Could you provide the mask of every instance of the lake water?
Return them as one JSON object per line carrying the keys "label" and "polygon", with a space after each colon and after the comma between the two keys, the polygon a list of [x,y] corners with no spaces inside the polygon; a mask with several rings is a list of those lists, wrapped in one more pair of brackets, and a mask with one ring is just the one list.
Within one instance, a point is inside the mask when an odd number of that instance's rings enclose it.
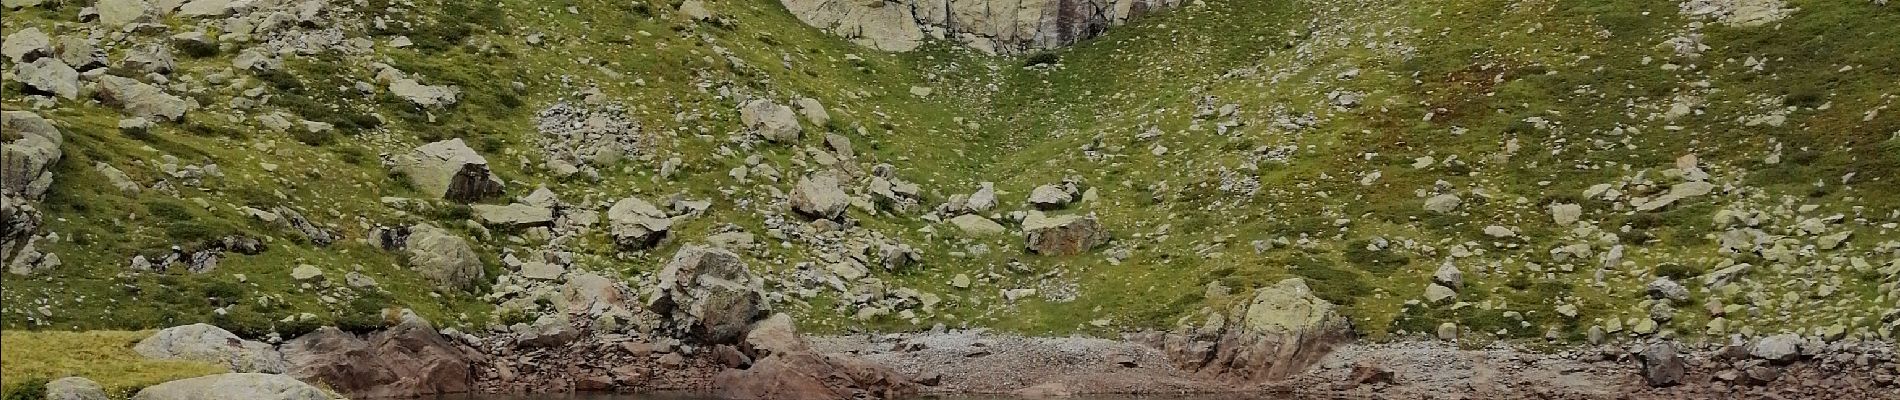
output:
{"label": "lake water", "polygon": [[[695,393],[660,393],[614,394],[565,393],[561,394],[488,394],[448,396],[437,398],[441,400],[718,400],[713,396]],[[1200,400],[1233,399],[1233,395],[1094,395],[1080,395],[1066,398],[1072,400]],[[1016,400],[1020,397],[996,395],[956,395],[952,396],[918,396],[918,400]],[[1261,400],[1267,397],[1247,397]]]}

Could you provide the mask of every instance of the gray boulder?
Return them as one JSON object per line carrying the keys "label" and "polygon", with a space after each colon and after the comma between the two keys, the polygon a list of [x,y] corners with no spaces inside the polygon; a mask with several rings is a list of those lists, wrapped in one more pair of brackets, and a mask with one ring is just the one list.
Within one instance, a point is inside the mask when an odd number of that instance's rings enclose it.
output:
{"label": "gray boulder", "polygon": [[268,400],[328,400],[340,397],[286,375],[253,373],[228,373],[173,381],[145,388],[133,396],[131,400],[199,400],[222,399]]}
{"label": "gray boulder", "polygon": [[132,350],[145,357],[155,359],[201,361],[222,364],[237,372],[283,373],[288,368],[282,356],[270,345],[260,342],[243,340],[226,330],[207,324],[200,323],[163,329],[136,344]]}
{"label": "gray boulder", "polygon": [[162,119],[172,121],[180,120],[193,106],[185,100],[166,93],[160,88],[129,78],[107,75],[100,78],[96,95],[103,103],[119,108],[128,115],[150,119]]}
{"label": "gray boulder", "polygon": [[104,391],[101,385],[89,379],[81,377],[67,377],[51,381],[46,384],[45,400],[106,400],[111,399]]}
{"label": "gray boulder", "polygon": [[18,135],[18,139],[8,141],[0,149],[4,156],[0,159],[0,194],[7,196],[19,196],[29,199],[39,199],[51,185],[53,180],[53,167],[62,157],[63,134],[51,122],[30,111],[6,111],[0,114],[0,128],[10,136]]}
{"label": "gray boulder", "polygon": [[0,54],[17,63],[24,63],[40,57],[53,55],[54,49],[50,37],[36,27],[28,27],[5,36],[4,40],[0,40]]}
{"label": "gray boulder", "polygon": [[1749,354],[1757,358],[1776,363],[1790,363],[1797,360],[1801,354],[1800,349],[1805,341],[1800,336],[1792,334],[1780,334],[1759,339],[1751,348]]}
{"label": "gray boulder", "polygon": [[648,309],[662,316],[668,334],[706,344],[736,344],[751,323],[763,317],[768,308],[764,303],[761,279],[753,278],[738,255],[726,250],[696,245],[687,245],[680,249],[666,265],[658,277],[657,293],[648,303]]}
{"label": "gray boulder", "polygon": [[1181,0],[1026,0],[1003,3],[980,1],[933,2],[921,0],[893,0],[886,2],[856,2],[844,0],[780,0],[788,10],[806,24],[826,30],[862,45],[885,51],[909,51],[923,44],[927,38],[948,39],[979,51],[992,54],[1019,54],[1073,44],[1100,35],[1109,26],[1121,24],[1132,18],[1187,3]]}
{"label": "gray boulder", "polygon": [[1059,209],[1063,207],[1073,200],[1072,196],[1060,187],[1053,185],[1043,185],[1033,189],[1031,194],[1028,200],[1031,205],[1044,210],[1050,210]]}
{"label": "gray boulder", "polygon": [[1433,281],[1438,284],[1456,290],[1462,289],[1464,284],[1462,271],[1453,263],[1448,259],[1433,273]]}
{"label": "gray boulder", "polygon": [[636,250],[649,248],[655,245],[666,236],[671,227],[672,221],[665,213],[647,201],[634,197],[629,197],[616,202],[608,211],[606,217],[609,224],[609,231],[620,248],[628,250]]}
{"label": "gray boulder", "polygon": [[479,256],[464,239],[450,232],[425,223],[412,227],[406,242],[408,255],[411,265],[432,281],[439,287],[454,289],[466,289],[475,287],[483,278],[485,273]]}
{"label": "gray boulder", "polygon": [[92,4],[99,17],[99,23],[109,28],[116,28],[138,22],[146,22],[152,19],[156,12],[154,5],[146,0],[99,0]]}
{"label": "gray boulder", "polygon": [[1658,277],[1646,285],[1646,292],[1650,298],[1660,300],[1666,300],[1676,302],[1686,301],[1690,299],[1690,293],[1688,289],[1682,285],[1666,277]]}
{"label": "gray boulder", "polygon": [[498,195],[502,192],[503,182],[490,171],[487,160],[459,138],[426,144],[419,147],[409,154],[396,157],[393,168],[402,173],[422,192],[433,197],[468,203]]}
{"label": "gray boulder", "polygon": [[1033,213],[1022,224],[1027,250],[1041,255],[1073,255],[1085,253],[1108,242],[1110,234],[1097,220],[1094,216],[1068,215],[1048,217]]}
{"label": "gray boulder", "polygon": [[1456,211],[1458,207],[1462,204],[1462,199],[1454,194],[1440,194],[1427,199],[1424,204],[1424,209],[1437,213],[1450,213]]}
{"label": "gray boulder", "polygon": [[1643,375],[1646,381],[1650,386],[1657,387],[1671,386],[1681,383],[1685,373],[1684,360],[1679,356],[1676,344],[1672,342],[1661,342],[1650,345],[1636,355],[1642,366]]}
{"label": "gray boulder", "polygon": [[970,235],[979,236],[1000,234],[1006,232],[1006,228],[1000,224],[978,215],[972,214],[964,214],[950,219],[949,222],[965,233]]}
{"label": "gray boulder", "polygon": [[791,107],[775,103],[768,99],[751,99],[740,106],[740,113],[741,121],[746,128],[753,130],[766,139],[775,142],[792,142],[798,140],[804,131],[799,123],[796,113]]}
{"label": "gray boulder", "polygon": [[835,219],[842,217],[850,203],[849,197],[839,185],[837,178],[824,174],[819,174],[802,178],[796,185],[791,195],[790,200],[792,206],[795,211],[814,218]]}
{"label": "gray boulder", "polygon": [[79,93],[78,83],[79,73],[57,58],[51,57],[41,57],[32,62],[21,64],[18,68],[17,78],[21,82],[31,88],[68,99],[76,98]]}

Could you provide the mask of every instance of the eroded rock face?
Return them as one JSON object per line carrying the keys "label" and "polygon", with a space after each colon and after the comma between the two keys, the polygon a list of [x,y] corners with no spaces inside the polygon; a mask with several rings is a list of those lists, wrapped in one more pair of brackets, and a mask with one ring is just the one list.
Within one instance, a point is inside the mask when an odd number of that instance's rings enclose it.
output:
{"label": "eroded rock face", "polygon": [[745,335],[742,352],[756,361],[746,369],[728,369],[714,376],[712,385],[716,396],[725,399],[743,400],[760,399],[885,399],[906,398],[918,392],[918,385],[909,378],[886,367],[856,357],[818,354],[798,335],[789,317],[779,314],[755,323]]}
{"label": "eroded rock face", "polygon": [[1350,341],[1353,337],[1349,321],[1339,314],[1335,305],[1316,296],[1301,278],[1290,278],[1271,286],[1254,290],[1251,300],[1224,315],[1216,314],[1202,327],[1185,326],[1173,332],[1144,334],[1140,339],[1160,348],[1182,369],[1209,378],[1252,383],[1280,380],[1300,373],[1327,355],[1333,347]]}
{"label": "eroded rock face", "polygon": [[1134,17],[1180,5],[1181,0],[901,0],[879,1],[817,0],[780,0],[786,7],[803,22],[845,37],[859,44],[887,51],[907,51],[918,47],[927,38],[949,39],[983,52],[994,54],[1015,54],[1067,45],[1098,36],[1111,26],[1121,24]]}
{"label": "eroded rock face", "polygon": [[726,250],[698,245],[687,245],[680,249],[659,275],[658,292],[648,303],[648,308],[664,318],[669,336],[687,338],[706,344],[736,344],[751,323],[761,317],[766,308],[762,294],[762,280],[752,277],[738,255]]}
{"label": "eroded rock face", "polygon": [[145,388],[132,397],[133,400],[190,400],[213,399],[289,400],[327,400],[334,397],[321,389],[286,375],[254,373],[229,373],[172,381]]}
{"label": "eroded rock face", "polygon": [[410,397],[469,392],[473,382],[471,360],[478,357],[444,337],[426,320],[409,316],[396,326],[370,335],[367,339],[328,326],[284,344],[283,352],[291,367],[287,374],[306,381],[320,382],[337,391],[357,398]]}
{"label": "eroded rock face", "polygon": [[134,351],[147,358],[204,361],[228,366],[232,371],[243,372],[281,373],[288,369],[282,355],[270,345],[260,342],[243,340],[230,332],[212,325],[200,323],[163,329],[134,345]]}

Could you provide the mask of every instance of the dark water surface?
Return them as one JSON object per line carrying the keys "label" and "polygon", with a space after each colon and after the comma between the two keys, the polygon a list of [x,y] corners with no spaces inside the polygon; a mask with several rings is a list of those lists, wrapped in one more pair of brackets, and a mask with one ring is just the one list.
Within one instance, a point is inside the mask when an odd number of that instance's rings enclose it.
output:
{"label": "dark water surface", "polygon": [[[701,393],[653,393],[619,394],[565,393],[555,394],[490,394],[447,396],[438,398],[440,400],[717,400],[717,398]],[[1267,394],[1243,395],[1225,394],[1227,395],[1080,395],[1064,398],[1071,400],[1207,400],[1244,398],[1249,399],[1276,399]],[[1003,395],[951,395],[947,396],[918,396],[918,400],[1017,400],[1023,398]]]}

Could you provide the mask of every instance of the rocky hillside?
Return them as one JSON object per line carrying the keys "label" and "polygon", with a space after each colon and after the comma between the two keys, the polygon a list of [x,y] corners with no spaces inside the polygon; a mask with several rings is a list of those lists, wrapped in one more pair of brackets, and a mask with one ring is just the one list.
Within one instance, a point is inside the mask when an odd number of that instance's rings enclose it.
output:
{"label": "rocky hillside", "polygon": [[[250,339],[289,339],[329,324],[356,331],[383,326],[383,310],[402,307],[462,332],[528,334],[573,320],[597,331],[718,333],[720,312],[790,312],[811,332],[924,330],[937,324],[1043,335],[1161,330],[1220,332],[1257,290],[1296,276],[1348,318],[1354,334],[1377,341],[1416,335],[1563,345],[1651,336],[1713,338],[1791,333],[1826,340],[1894,338],[1900,323],[1900,55],[1900,9],[1878,0],[1430,0],[1410,2],[1335,0],[829,2],[744,0],[633,1],[7,0],[4,23],[5,263],[0,325],[10,330],[147,329],[208,322]],[[708,251],[734,254],[715,283],[663,273]],[[633,298],[647,307],[589,307],[600,296]]]}

